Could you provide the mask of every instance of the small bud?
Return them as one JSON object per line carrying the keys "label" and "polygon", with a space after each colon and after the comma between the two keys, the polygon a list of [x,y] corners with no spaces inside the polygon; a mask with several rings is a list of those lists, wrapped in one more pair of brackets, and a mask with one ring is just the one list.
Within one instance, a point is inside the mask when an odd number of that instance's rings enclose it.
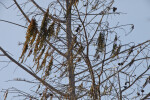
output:
{"label": "small bud", "polygon": [[118,9],[116,7],[113,7],[113,12],[114,12]]}
{"label": "small bud", "polygon": [[138,97],[140,94],[138,91],[137,93]]}

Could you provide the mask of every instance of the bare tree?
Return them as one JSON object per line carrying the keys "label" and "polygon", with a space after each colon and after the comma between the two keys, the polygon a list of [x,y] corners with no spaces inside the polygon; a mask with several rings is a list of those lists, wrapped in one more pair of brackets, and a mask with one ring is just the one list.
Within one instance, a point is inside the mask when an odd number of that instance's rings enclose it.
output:
{"label": "bare tree", "polygon": [[[118,30],[124,30],[129,27],[130,28],[126,34],[131,33],[134,28],[134,24],[120,25],[118,24],[111,27],[109,19],[112,15],[121,14],[121,12],[117,12],[117,8],[113,6],[114,0],[55,0],[49,1],[48,7],[41,7],[36,1],[32,0],[28,0],[21,4],[15,0],[13,0],[15,5],[19,10],[21,12],[21,16],[27,21],[28,27],[20,25],[19,24],[3,20],[0,20],[8,23],[17,25],[22,27],[27,28],[26,37],[26,41],[22,43],[23,47],[22,53],[18,62],[13,58],[1,47],[0,48],[4,56],[8,57],[12,62],[16,63],[19,67],[23,69],[35,78],[39,82],[34,82],[37,86],[34,91],[35,91],[36,95],[32,95],[19,90],[15,88],[6,89],[5,96],[10,92],[17,92],[26,99],[36,100],[46,100],[56,98],[60,100],[64,99],[75,100],[79,99],[92,100],[116,99],[120,100],[125,99],[148,99],[150,91],[146,90],[145,89],[150,80],[148,72],[150,72],[149,67],[150,67],[149,62],[149,48],[150,40],[138,44],[132,43],[122,44],[121,38],[122,34],[118,34]],[[30,56],[34,62],[33,66],[28,67],[24,65]],[[33,82],[27,80],[18,78],[17,81]],[[32,7],[31,8],[27,7],[29,3]],[[24,10],[28,8],[28,11]],[[40,74],[41,77],[37,76]]]}

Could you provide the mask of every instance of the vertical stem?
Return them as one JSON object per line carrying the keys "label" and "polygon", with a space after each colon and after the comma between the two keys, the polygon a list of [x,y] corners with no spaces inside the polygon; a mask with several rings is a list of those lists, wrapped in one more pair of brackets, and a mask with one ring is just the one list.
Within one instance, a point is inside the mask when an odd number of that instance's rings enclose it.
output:
{"label": "vertical stem", "polygon": [[[118,73],[118,78],[119,90],[120,95],[119,95],[118,99],[121,100],[122,100],[122,94],[120,81],[119,71]],[[117,71],[118,71],[118,70],[117,69]]]}
{"label": "vertical stem", "polygon": [[67,7],[66,17],[67,23],[66,21],[66,26],[67,40],[68,44],[67,42],[68,50],[67,60],[68,62],[68,66],[69,80],[69,100],[76,100],[75,95],[75,78],[74,74],[73,59],[73,55],[71,45],[72,41],[72,37],[71,24],[71,5],[70,1],[72,0],[66,0],[66,9]]}

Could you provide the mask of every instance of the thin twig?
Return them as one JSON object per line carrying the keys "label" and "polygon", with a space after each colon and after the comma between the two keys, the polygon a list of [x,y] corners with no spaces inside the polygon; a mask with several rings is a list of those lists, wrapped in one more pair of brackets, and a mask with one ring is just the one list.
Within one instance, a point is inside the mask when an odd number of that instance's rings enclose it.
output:
{"label": "thin twig", "polygon": [[6,22],[12,24],[25,28],[28,28],[24,26],[16,23],[4,20],[0,19],[0,21]]}
{"label": "thin twig", "polygon": [[30,20],[24,12],[19,5],[16,0],[14,0],[15,3],[18,8],[24,16],[29,23],[30,21]]}
{"label": "thin twig", "polygon": [[[61,22],[62,23],[66,23],[66,21],[65,20],[61,20],[52,16],[53,15],[49,15],[49,17],[53,19],[55,21]],[[30,1],[39,9],[44,13],[46,12],[33,0]]]}

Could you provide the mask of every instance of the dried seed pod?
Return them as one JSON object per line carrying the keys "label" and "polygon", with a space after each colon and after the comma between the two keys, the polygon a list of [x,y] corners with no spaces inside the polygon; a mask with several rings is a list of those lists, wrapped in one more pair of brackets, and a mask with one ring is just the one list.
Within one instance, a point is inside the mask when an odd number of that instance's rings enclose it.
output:
{"label": "dried seed pod", "polygon": [[44,47],[41,51],[37,58],[36,57],[35,61],[39,61],[41,58],[45,50],[46,46],[44,46]]}
{"label": "dried seed pod", "polygon": [[24,55],[26,52],[28,48],[28,44],[24,44],[23,50],[20,58],[21,59],[23,60]]}
{"label": "dried seed pod", "polygon": [[[33,42],[34,42],[37,34],[37,23],[36,23],[36,20],[34,19],[32,19],[28,27],[28,29],[27,29],[27,33],[26,33],[26,40],[24,44],[23,49],[20,59],[22,59],[23,56],[24,56],[25,53],[26,53],[26,51],[27,51],[29,46],[32,46]],[[30,44],[30,45],[27,44]],[[29,43],[29,42],[31,42]],[[32,38],[32,39],[31,39]]]}
{"label": "dried seed pod", "polygon": [[37,23],[35,19],[32,19],[30,24],[29,27],[31,27],[27,30],[28,34],[31,34],[32,36],[32,40],[31,38],[29,45],[30,43],[31,47],[36,38],[38,30],[37,25]]}
{"label": "dried seed pod", "polygon": [[46,60],[49,55],[49,49],[47,49],[47,50],[44,57],[42,62],[40,66],[40,69],[44,67],[46,64]]}
{"label": "dried seed pod", "polygon": [[48,8],[46,13],[45,13],[41,24],[40,33],[41,37],[42,36],[47,34],[47,26],[49,22],[48,14],[49,12],[49,8]]}
{"label": "dried seed pod", "polygon": [[46,68],[45,73],[45,77],[49,76],[53,63],[53,56],[52,56],[50,61]]}
{"label": "dried seed pod", "polygon": [[105,37],[104,33],[100,33],[98,39],[97,38],[97,43],[96,43],[97,45],[97,49],[99,52],[103,52],[105,48]]}
{"label": "dried seed pod", "polygon": [[39,49],[38,48],[38,47],[40,43],[40,36],[39,33],[35,43],[34,50],[34,58],[35,58]]}
{"label": "dried seed pod", "polygon": [[60,32],[60,28],[61,24],[59,23],[57,26],[56,30],[55,37],[58,37],[58,33]]}
{"label": "dried seed pod", "polygon": [[[51,36],[54,36],[55,34],[54,28],[55,22],[54,22],[49,26],[48,30],[47,39],[49,40]],[[57,32],[57,34],[58,34],[58,33]]]}

